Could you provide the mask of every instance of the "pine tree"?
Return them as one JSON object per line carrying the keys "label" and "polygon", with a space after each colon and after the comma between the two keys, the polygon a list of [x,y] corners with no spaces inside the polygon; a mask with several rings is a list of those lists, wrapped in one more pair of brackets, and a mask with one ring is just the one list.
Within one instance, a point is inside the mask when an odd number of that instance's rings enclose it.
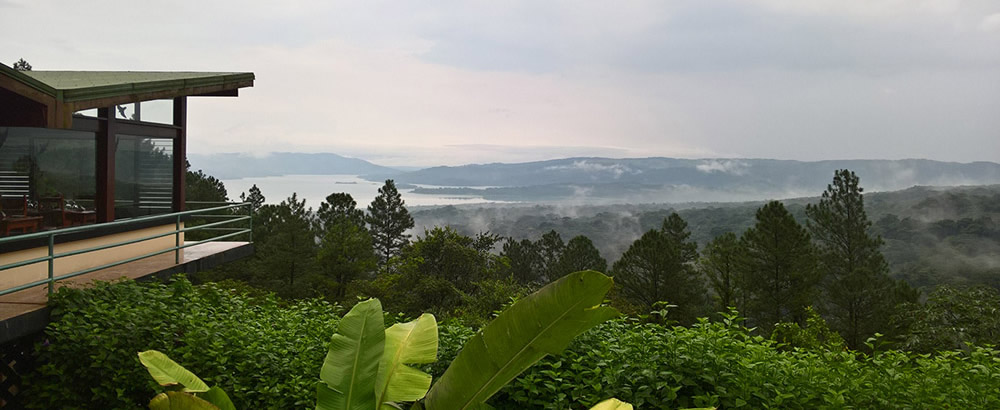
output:
{"label": "pine tree", "polygon": [[[306,208],[306,199],[298,200],[297,195],[293,195],[278,205],[263,205],[255,217],[254,232],[255,245],[258,249],[255,255],[262,265],[263,269],[271,278],[285,282],[279,288],[279,295],[296,297],[309,293],[303,290],[298,279],[307,273],[311,272],[316,250],[316,234],[310,219],[311,209]],[[296,284],[300,284],[300,288],[296,288]]]}
{"label": "pine tree", "polygon": [[377,263],[377,257],[374,252],[371,236],[363,225],[359,225],[345,218],[336,218],[325,225],[325,229],[317,254],[317,261],[321,275],[332,289],[332,296],[337,300],[343,300],[346,294],[346,286],[353,280],[365,278],[369,273],[375,270]]}
{"label": "pine tree", "polygon": [[251,209],[256,212],[264,203],[266,199],[259,188],[255,184],[249,189],[248,193],[241,193],[240,198],[241,202],[245,202],[250,203]]}
{"label": "pine tree", "polygon": [[527,285],[537,284],[541,284],[543,275],[540,268],[542,265],[541,257],[534,243],[530,239],[525,239],[518,241],[512,238],[506,238],[499,256],[507,258],[510,268],[510,277],[519,283]]}
{"label": "pine tree", "polygon": [[547,283],[553,281],[561,277],[559,270],[559,262],[565,250],[565,244],[558,233],[554,230],[550,230],[541,237],[534,245],[539,255],[541,266],[539,269],[542,274],[542,282]]}
{"label": "pine tree", "polygon": [[854,172],[845,169],[836,171],[832,182],[823,193],[819,203],[806,207],[807,225],[818,245],[820,268],[824,276],[824,286],[826,300],[825,311],[833,329],[839,331],[851,348],[860,348],[865,341],[877,331],[886,329],[896,303],[897,284],[888,276],[888,266],[880,250],[883,241],[880,237],[871,233],[871,223],[864,208],[863,190],[859,185],[859,179]]}
{"label": "pine tree", "polygon": [[678,319],[683,323],[691,323],[702,306],[705,290],[694,264],[697,257],[697,244],[686,239],[691,235],[684,220],[674,213],[664,221],[662,229],[649,231],[633,243],[611,269],[621,295],[648,311],[657,302],[667,302],[678,306],[676,310]]}
{"label": "pine tree", "polygon": [[22,58],[15,62],[12,68],[18,71],[31,71],[32,67],[27,61]]}
{"label": "pine tree", "polygon": [[745,232],[739,241],[744,252],[744,268],[750,280],[752,299],[747,308],[746,316],[768,332],[779,322],[793,322],[804,326],[805,309],[813,301],[818,280],[815,255],[809,234],[793,217],[779,201],[771,201],[756,212],[756,224]]}
{"label": "pine tree", "polygon": [[414,221],[405,207],[405,203],[392,180],[385,180],[385,185],[378,190],[378,195],[368,207],[367,221],[379,259],[379,265],[384,269],[391,257],[398,255],[401,248],[409,242],[410,235],[405,232],[414,227]]}
{"label": "pine tree", "polygon": [[580,235],[571,239],[567,244],[561,256],[558,264],[557,277],[551,279],[556,279],[570,273],[585,270],[595,270],[601,272],[606,272],[607,266],[607,261],[601,256],[599,251],[588,237]]}
{"label": "pine tree", "polygon": [[708,278],[716,298],[716,308],[718,312],[726,312],[729,307],[734,307],[739,311],[746,314],[746,302],[749,298],[748,282],[745,276],[745,272],[742,268],[740,258],[743,252],[740,248],[739,238],[732,232],[720,235],[707,244],[702,253],[702,258],[700,262],[700,267],[702,271]]}
{"label": "pine tree", "polygon": [[326,227],[342,222],[353,224],[365,229],[365,218],[364,211],[357,208],[357,203],[349,193],[333,193],[327,196],[317,211],[317,222],[321,232],[326,230]]}

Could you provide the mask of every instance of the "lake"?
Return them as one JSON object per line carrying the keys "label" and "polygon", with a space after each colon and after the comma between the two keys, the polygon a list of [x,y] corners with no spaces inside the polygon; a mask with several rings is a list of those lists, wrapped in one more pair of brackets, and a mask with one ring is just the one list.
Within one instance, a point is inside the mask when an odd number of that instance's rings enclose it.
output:
{"label": "lake", "polygon": [[[337,192],[345,192],[351,195],[358,204],[359,208],[365,208],[378,194],[378,189],[385,183],[364,180],[355,175],[286,175],[282,176],[256,177],[223,180],[230,199],[239,200],[240,193],[248,192],[253,185],[257,185],[266,199],[266,204],[278,204],[296,192],[299,199],[306,198],[306,207],[318,208],[329,194]],[[406,206],[424,206],[490,203],[496,203],[499,201],[489,201],[479,196],[463,195],[436,195],[412,193],[410,189],[399,189]]]}

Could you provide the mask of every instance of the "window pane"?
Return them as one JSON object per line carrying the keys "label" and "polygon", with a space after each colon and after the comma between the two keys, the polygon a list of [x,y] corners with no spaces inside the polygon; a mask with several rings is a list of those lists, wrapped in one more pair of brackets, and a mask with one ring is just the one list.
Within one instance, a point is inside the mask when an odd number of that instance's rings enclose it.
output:
{"label": "window pane", "polygon": [[150,122],[164,124],[173,124],[173,100],[154,100],[139,103],[139,120],[146,122]]}
{"label": "window pane", "polygon": [[0,223],[0,236],[91,223],[95,223],[94,201],[96,193],[95,162],[96,150],[94,134],[86,132],[33,128],[12,128],[0,128],[0,200],[3,212]]}
{"label": "window pane", "polygon": [[115,215],[117,219],[171,212],[173,183],[172,140],[168,139],[126,135],[118,135],[115,157],[116,178],[115,185]]}

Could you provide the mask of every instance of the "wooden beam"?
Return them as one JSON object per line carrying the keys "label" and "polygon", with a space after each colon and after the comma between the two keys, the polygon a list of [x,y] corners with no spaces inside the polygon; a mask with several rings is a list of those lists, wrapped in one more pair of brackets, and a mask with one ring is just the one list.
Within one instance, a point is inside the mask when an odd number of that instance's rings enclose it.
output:
{"label": "wooden beam", "polygon": [[194,87],[181,90],[169,90],[154,92],[149,92],[92,99],[88,100],[78,100],[66,103],[73,105],[73,111],[79,111],[94,108],[152,100],[177,98],[178,94],[183,94],[183,96],[194,96],[219,93],[215,95],[226,95],[225,93],[234,89],[249,87],[253,87],[253,80],[241,81],[223,85],[211,86]]}
{"label": "wooden beam", "polygon": [[173,125],[177,127],[177,137],[173,141],[173,208],[174,212],[185,211],[186,156],[187,100],[186,96],[174,98],[173,119]]}
{"label": "wooden beam", "polygon": [[96,133],[96,185],[97,190],[95,202],[98,222],[110,222],[115,220],[115,163],[117,123],[114,112],[115,107],[98,108],[98,116],[106,119],[98,122],[98,129]]}

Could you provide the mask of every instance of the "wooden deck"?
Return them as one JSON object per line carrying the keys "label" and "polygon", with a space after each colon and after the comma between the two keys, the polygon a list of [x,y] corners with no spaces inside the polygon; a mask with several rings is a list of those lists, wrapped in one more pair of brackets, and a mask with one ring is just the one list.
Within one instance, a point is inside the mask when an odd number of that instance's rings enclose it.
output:
{"label": "wooden deck", "polygon": [[[183,249],[180,263],[175,263],[175,254],[171,252],[93,272],[70,279],[57,282],[56,287],[68,286],[79,287],[86,286],[96,280],[104,281],[127,278],[140,280],[153,277],[164,278],[177,273],[193,273],[248,256],[253,252],[252,244],[245,242],[208,242]],[[44,285],[6,295],[0,296],[0,344],[42,330],[48,322],[49,310],[47,306],[48,296],[47,286]]]}

